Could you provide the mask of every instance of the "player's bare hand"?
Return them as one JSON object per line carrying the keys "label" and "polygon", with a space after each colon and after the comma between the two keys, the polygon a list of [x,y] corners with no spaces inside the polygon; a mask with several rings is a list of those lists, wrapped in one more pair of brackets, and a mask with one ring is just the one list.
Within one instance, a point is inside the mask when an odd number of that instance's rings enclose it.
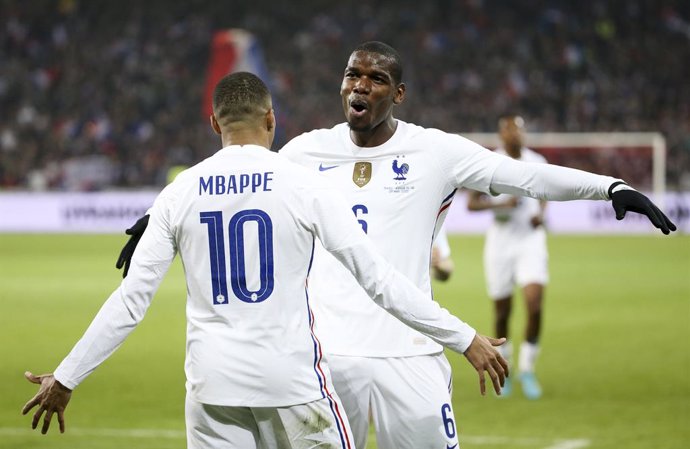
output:
{"label": "player's bare hand", "polygon": [[449,279],[451,275],[454,270],[454,263],[450,257],[443,258],[439,249],[436,246],[432,247],[431,266],[431,273],[433,278],[437,280],[445,282]]}
{"label": "player's bare hand", "polygon": [[32,383],[40,385],[38,393],[32,399],[26,403],[22,409],[22,414],[25,415],[33,408],[38,405],[39,407],[33,416],[32,425],[32,429],[36,429],[39,421],[45,411],[41,433],[46,434],[49,428],[53,413],[57,413],[60,432],[64,433],[65,429],[64,414],[65,409],[71,397],[72,391],[58,382],[51,373],[37,376],[28,371],[23,375]]}
{"label": "player's bare hand", "polygon": [[478,373],[479,377],[480,389],[481,394],[485,395],[486,390],[485,379],[485,372],[489,374],[495,390],[496,394],[500,395],[502,386],[504,385],[505,379],[509,374],[508,362],[493,348],[502,345],[507,340],[503,338],[498,339],[477,334],[464,354],[465,356]]}
{"label": "player's bare hand", "polygon": [[512,208],[510,209],[517,207],[519,203],[519,198],[515,196],[512,196],[504,202],[503,205],[504,208]]}
{"label": "player's bare hand", "polygon": [[543,225],[544,221],[543,216],[540,214],[531,217],[530,221],[533,228],[536,228],[542,225]]}

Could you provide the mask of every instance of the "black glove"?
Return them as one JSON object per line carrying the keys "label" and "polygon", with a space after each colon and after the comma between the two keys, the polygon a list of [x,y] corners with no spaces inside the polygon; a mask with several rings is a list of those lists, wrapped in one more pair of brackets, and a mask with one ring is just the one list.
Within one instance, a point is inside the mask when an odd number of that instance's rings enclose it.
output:
{"label": "black glove", "polygon": [[668,234],[672,231],[676,230],[675,224],[647,197],[636,190],[624,189],[612,193],[613,188],[624,183],[620,182],[615,182],[609,188],[609,193],[616,216],[617,220],[622,220],[625,216],[627,211],[630,211],[646,215],[655,227],[660,229],[664,234]]}
{"label": "black glove", "polygon": [[149,219],[149,215],[147,214],[138,219],[136,223],[130,228],[125,231],[127,235],[131,236],[130,238],[121,251],[116,264],[116,268],[120,269],[124,267],[123,278],[127,276],[133,254],[139,241],[144,233],[147,227]]}

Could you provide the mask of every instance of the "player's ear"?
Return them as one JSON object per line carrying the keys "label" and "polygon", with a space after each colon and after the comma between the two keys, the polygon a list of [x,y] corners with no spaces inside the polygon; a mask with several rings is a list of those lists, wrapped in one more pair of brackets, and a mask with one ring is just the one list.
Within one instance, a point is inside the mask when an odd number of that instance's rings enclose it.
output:
{"label": "player's ear", "polygon": [[404,101],[406,89],[406,85],[403,83],[399,83],[396,88],[396,91],[393,99],[393,103],[397,105],[401,104]]}
{"label": "player's ear", "polygon": [[267,112],[265,116],[265,123],[266,129],[269,133],[270,132],[274,131],[276,126],[276,120],[273,108],[272,108],[267,111]]}
{"label": "player's ear", "polygon": [[217,120],[214,113],[213,112],[210,116],[210,120],[211,126],[215,133],[220,135],[221,134],[221,130]]}

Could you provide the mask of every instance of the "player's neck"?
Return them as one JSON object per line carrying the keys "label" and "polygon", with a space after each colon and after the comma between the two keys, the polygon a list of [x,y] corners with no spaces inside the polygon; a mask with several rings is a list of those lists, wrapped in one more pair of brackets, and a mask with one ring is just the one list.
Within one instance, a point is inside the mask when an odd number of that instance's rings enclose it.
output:
{"label": "player's neck", "polygon": [[224,131],[221,136],[223,147],[234,145],[255,145],[270,149],[271,143],[269,134],[262,130],[256,130],[242,129],[244,130]]}
{"label": "player's neck", "polygon": [[397,121],[391,116],[389,119],[385,120],[371,130],[361,131],[350,129],[350,137],[354,144],[360,147],[374,147],[379,146],[387,142],[394,134],[397,128]]}
{"label": "player's neck", "polygon": [[507,155],[515,159],[520,159],[521,155],[521,151],[522,147],[510,147],[506,146],[505,150],[506,150]]}

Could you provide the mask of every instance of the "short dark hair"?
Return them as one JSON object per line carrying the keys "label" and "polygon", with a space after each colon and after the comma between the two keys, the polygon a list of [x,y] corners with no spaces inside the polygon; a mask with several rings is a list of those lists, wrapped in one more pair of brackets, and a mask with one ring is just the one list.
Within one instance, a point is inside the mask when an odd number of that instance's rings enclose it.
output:
{"label": "short dark hair", "polygon": [[271,107],[271,95],[265,83],[257,76],[248,72],[235,72],[223,77],[216,86],[213,93],[213,111],[218,121],[243,121],[252,119],[266,113]]}
{"label": "short dark hair", "polygon": [[507,112],[500,115],[498,121],[498,126],[501,127],[504,123],[512,121],[517,121],[518,118],[520,123],[516,122],[516,126],[517,125],[522,128],[524,127],[525,123],[524,119],[520,113],[514,112]]}
{"label": "short dark hair", "polygon": [[364,52],[375,53],[383,56],[390,61],[390,73],[396,85],[402,82],[403,73],[402,62],[400,55],[394,48],[380,41],[369,41],[359,45],[353,52],[362,51]]}

